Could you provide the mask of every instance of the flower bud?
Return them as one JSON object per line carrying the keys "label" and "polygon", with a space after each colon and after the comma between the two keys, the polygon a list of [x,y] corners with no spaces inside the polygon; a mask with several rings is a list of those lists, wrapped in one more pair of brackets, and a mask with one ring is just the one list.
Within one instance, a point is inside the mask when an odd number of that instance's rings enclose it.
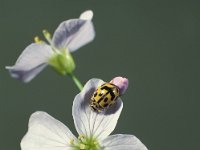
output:
{"label": "flower bud", "polygon": [[120,94],[121,95],[123,95],[127,89],[128,87],[128,79],[126,78],[120,77],[116,77],[114,78],[109,82],[115,85],[119,88]]}

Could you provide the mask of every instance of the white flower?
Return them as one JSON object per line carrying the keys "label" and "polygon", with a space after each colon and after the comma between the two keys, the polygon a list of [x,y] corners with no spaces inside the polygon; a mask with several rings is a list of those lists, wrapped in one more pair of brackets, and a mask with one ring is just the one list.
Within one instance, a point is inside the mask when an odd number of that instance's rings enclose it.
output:
{"label": "white flower", "polygon": [[89,9],[80,15],[79,19],[72,19],[62,22],[58,27],[54,33],[52,39],[49,33],[45,30],[43,32],[45,37],[50,44],[45,44],[47,43],[42,41],[37,37],[35,38],[35,42],[26,47],[22,53],[17,60],[14,66],[7,66],[6,69],[8,69],[12,77],[27,82],[31,81],[32,79],[48,65],[50,65],[56,70],[60,73],[64,75],[69,74],[74,70],[75,66],[73,59],[70,53],[75,51],[79,48],[93,40],[95,36],[92,20],[93,16],[93,12]]}
{"label": "white flower", "polygon": [[103,84],[103,81],[98,79],[92,79],[86,83],[82,92],[75,97],[73,104],[72,113],[76,129],[80,137],[76,138],[69,129],[69,128],[59,121],[44,112],[36,112],[31,115],[29,122],[29,126],[27,134],[24,137],[21,142],[21,149],[24,150],[147,150],[147,149],[138,138],[133,135],[119,134],[109,136],[114,129],[116,125],[122,109],[123,104],[120,98],[118,98],[117,102],[111,107],[101,113],[97,113],[91,110],[89,105],[90,99],[94,91],[99,85]]}

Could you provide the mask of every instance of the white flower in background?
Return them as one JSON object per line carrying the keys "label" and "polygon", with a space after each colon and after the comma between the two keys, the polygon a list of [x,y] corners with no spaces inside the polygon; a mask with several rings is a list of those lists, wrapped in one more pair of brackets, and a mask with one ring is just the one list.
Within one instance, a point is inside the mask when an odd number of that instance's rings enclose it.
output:
{"label": "white flower in background", "polygon": [[58,27],[54,33],[52,39],[50,33],[44,29],[43,33],[45,37],[49,44],[41,40],[37,37],[35,37],[35,42],[26,47],[22,53],[17,60],[14,66],[7,66],[6,69],[8,69],[12,77],[27,82],[31,81],[32,79],[48,65],[52,66],[58,72],[63,75],[67,74],[71,74],[75,68],[75,64],[73,59],[70,53],[75,51],[84,45],[90,42],[94,39],[95,35],[92,20],[93,16],[93,12],[90,10],[84,12],[80,15],[79,19],[72,19],[62,22]]}
{"label": "white flower in background", "polygon": [[75,98],[73,104],[72,113],[76,129],[80,137],[76,138],[69,129],[69,128],[59,121],[44,112],[36,112],[31,115],[29,122],[29,126],[27,134],[24,137],[21,142],[21,149],[24,150],[148,150],[145,146],[138,138],[133,135],[119,134],[114,135],[110,135],[114,129],[116,125],[122,109],[123,105],[122,101],[119,97],[115,104],[101,113],[97,113],[94,111],[92,111],[89,105],[91,97],[94,92],[98,87],[104,83],[102,80],[97,79],[93,79],[88,81],[81,92]]}

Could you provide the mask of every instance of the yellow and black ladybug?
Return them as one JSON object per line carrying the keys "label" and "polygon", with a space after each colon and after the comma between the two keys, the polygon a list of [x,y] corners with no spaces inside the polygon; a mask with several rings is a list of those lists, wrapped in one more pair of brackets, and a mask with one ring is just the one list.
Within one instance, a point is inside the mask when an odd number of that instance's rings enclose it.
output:
{"label": "yellow and black ladybug", "polygon": [[103,84],[99,87],[97,89],[94,93],[91,99],[90,107],[95,111],[97,112],[101,112],[101,111],[115,103],[116,99],[118,98],[120,93],[119,92],[119,88],[115,85],[111,83],[105,83]]}

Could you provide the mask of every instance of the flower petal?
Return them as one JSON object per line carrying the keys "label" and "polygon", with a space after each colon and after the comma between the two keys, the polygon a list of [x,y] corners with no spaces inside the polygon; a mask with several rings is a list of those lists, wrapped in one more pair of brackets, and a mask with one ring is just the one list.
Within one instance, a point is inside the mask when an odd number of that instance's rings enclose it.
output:
{"label": "flower petal", "polygon": [[134,135],[130,135],[116,134],[118,135],[113,135],[108,137],[104,140],[103,140],[101,145],[103,150],[147,150],[147,149],[143,143],[136,137]]}
{"label": "flower petal", "polygon": [[87,17],[92,17],[90,16],[86,14],[86,15],[81,16],[85,18],[81,19],[73,19],[62,22],[58,27],[55,32],[52,39],[52,42],[55,47],[59,49],[64,49],[68,48],[70,52],[76,51],[79,48],[90,42],[94,39],[95,35],[93,24],[91,21],[92,20],[87,20],[86,21]]}
{"label": "flower petal", "polygon": [[42,43],[35,43],[31,44],[27,47],[25,49],[19,57],[16,62],[14,66],[7,66],[6,69],[8,69],[12,77],[23,81],[25,82],[29,82],[31,80],[40,72],[44,69],[49,58],[53,55],[53,51],[52,51],[50,46],[46,44]]}
{"label": "flower petal", "polygon": [[93,16],[93,12],[90,10],[86,10],[88,11],[83,12],[80,16],[79,18],[85,20],[92,20]]}
{"label": "flower petal", "polygon": [[92,79],[88,81],[84,87],[84,88],[81,93],[80,93],[76,96],[74,101],[73,104],[72,112],[76,129],[79,134],[82,134],[87,136],[88,137],[94,136],[95,137],[99,140],[105,139],[114,129],[116,125],[123,106],[123,104],[120,98],[118,98],[115,104],[111,107],[106,110],[101,112],[102,113],[98,113],[92,110],[89,105],[90,105],[90,100],[94,92],[100,85],[104,83],[102,80],[96,79]]}
{"label": "flower petal", "polygon": [[21,149],[24,150],[71,150],[72,148],[72,146],[70,146],[70,140],[74,139],[75,141],[76,139],[69,129],[62,123],[49,115],[47,113],[38,111],[32,114],[29,121],[29,126],[28,131],[21,141]]}

